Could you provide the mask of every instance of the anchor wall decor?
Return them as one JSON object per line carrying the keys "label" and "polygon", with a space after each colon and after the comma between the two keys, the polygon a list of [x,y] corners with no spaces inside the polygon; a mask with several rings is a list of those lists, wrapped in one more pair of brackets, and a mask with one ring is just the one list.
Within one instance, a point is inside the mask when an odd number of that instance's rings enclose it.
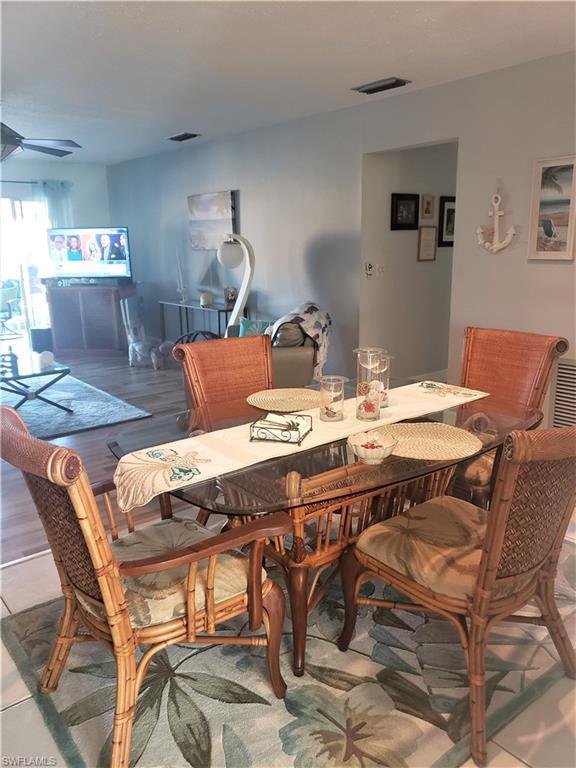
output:
{"label": "anchor wall decor", "polygon": [[500,242],[500,217],[504,216],[504,212],[500,210],[501,200],[501,195],[498,192],[491,197],[491,209],[488,214],[493,218],[492,238],[491,242],[485,240],[484,235],[483,227],[479,225],[476,230],[478,245],[493,253],[497,253],[507,247],[511,242],[516,233],[515,229],[513,225],[508,228],[504,239]]}

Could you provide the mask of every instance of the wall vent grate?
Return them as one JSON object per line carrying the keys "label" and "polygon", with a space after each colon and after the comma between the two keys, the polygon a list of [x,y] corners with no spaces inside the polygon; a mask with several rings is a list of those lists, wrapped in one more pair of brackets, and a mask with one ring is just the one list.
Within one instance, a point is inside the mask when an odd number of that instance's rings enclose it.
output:
{"label": "wall vent grate", "polygon": [[563,427],[576,425],[576,360],[570,359],[562,359],[558,362],[553,401],[553,427]]}

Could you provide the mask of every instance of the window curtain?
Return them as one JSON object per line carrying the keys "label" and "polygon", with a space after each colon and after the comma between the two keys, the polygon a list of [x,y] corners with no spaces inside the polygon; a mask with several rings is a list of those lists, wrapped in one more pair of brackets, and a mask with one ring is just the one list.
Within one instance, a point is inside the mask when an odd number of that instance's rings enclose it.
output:
{"label": "window curtain", "polygon": [[72,184],[66,181],[48,180],[40,180],[35,182],[34,187],[35,199],[39,202],[46,202],[48,209],[48,216],[52,227],[57,228],[73,226],[71,200],[70,192]]}

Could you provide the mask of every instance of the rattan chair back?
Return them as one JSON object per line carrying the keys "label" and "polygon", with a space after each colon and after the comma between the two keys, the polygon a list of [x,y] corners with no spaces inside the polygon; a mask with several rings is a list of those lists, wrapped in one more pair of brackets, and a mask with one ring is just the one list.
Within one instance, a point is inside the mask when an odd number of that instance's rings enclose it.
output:
{"label": "rattan chair back", "polygon": [[541,409],[548,387],[554,361],[568,350],[568,341],[561,337],[516,331],[471,327],[467,327],[464,334],[465,340],[460,385],[488,392],[492,395],[516,402],[537,409]]}
{"label": "rattan chair back", "polygon": [[[3,405],[1,409],[2,435],[1,457],[21,471],[30,492],[62,576],[63,569],[66,581],[73,587],[94,600],[103,601],[102,594],[86,538],[87,533],[91,535],[94,543],[101,536],[99,566],[102,562],[102,554],[107,563],[111,563],[112,555],[101,524],[98,530],[94,530],[96,516],[100,520],[96,505],[80,458],[74,451],[34,438],[17,412]],[[94,511],[84,508],[78,509],[80,485],[94,506]],[[70,494],[76,497],[74,502]]]}
{"label": "rattan chair back", "polygon": [[173,355],[182,365],[185,384],[189,398],[196,408],[243,399],[255,392],[272,387],[272,364],[270,335],[258,335],[245,337],[209,340],[201,343],[178,344],[174,347]]}
{"label": "rattan chair back", "polygon": [[496,582],[535,574],[543,568],[554,573],[564,537],[576,503],[576,427],[521,432],[513,432],[507,436],[496,482],[492,506],[489,516],[482,563],[478,583],[478,594],[484,596],[490,593]]}

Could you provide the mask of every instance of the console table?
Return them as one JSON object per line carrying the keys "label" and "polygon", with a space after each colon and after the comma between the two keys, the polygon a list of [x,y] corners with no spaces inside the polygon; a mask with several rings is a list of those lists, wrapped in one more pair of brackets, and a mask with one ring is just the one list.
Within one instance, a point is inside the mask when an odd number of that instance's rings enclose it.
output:
{"label": "console table", "polygon": [[161,336],[163,340],[166,339],[166,308],[174,307],[178,309],[178,313],[180,336],[193,330],[211,330],[205,327],[199,328],[190,327],[190,312],[199,311],[203,313],[217,313],[218,335],[223,336],[227,326],[228,320],[233,308],[214,303],[207,306],[203,306],[198,302],[193,301],[185,303],[174,301],[164,301],[159,301],[161,312]]}

